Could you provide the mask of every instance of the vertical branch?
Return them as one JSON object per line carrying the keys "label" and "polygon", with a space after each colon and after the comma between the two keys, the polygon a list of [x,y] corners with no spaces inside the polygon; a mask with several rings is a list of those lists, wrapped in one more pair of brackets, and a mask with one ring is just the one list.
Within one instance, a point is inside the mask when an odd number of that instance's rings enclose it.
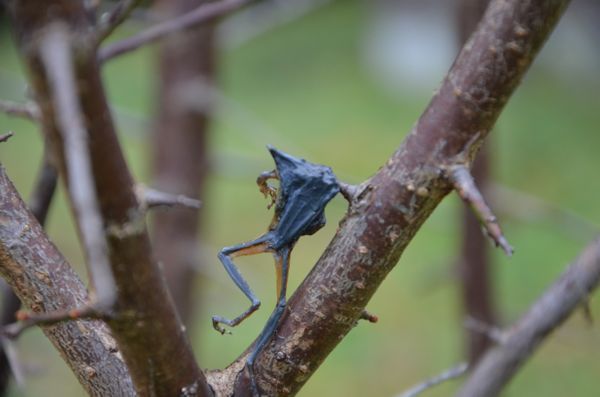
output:
{"label": "vertical branch", "polygon": [[[203,373],[199,370],[188,341],[151,250],[142,209],[134,191],[135,184],[127,166],[114,129],[114,125],[106,99],[97,62],[95,34],[81,3],[64,0],[53,0],[48,5],[54,12],[48,13],[44,7],[21,0],[11,0],[10,5],[19,47],[24,58],[44,123],[48,127],[52,149],[59,162],[59,171],[65,181],[74,212],[79,216],[74,198],[79,180],[71,180],[74,171],[70,169],[72,156],[67,125],[78,124],[73,118],[82,118],[79,128],[84,136],[83,152],[89,154],[93,188],[98,204],[104,240],[107,244],[110,269],[116,283],[117,297],[108,324],[118,343],[139,396],[169,396],[182,394],[203,396],[210,395]],[[56,75],[48,68],[53,64],[51,58],[60,55],[45,48],[49,40],[61,38],[65,44],[53,43],[54,48],[68,50],[72,66],[66,66],[62,73],[72,70],[73,94],[60,93],[70,86],[56,84]],[[69,104],[63,95],[72,95]]]}
{"label": "vertical branch", "polygon": [[[206,91],[206,82],[212,82],[214,70],[214,24],[205,24],[167,37],[161,44],[159,66],[159,93],[153,139],[153,171],[154,186],[163,191],[198,198],[202,197],[208,163],[207,140],[211,109],[210,96]],[[157,212],[154,216],[153,241],[157,257],[162,264],[167,284],[184,323],[188,323],[192,307],[192,289],[199,257],[198,253],[200,221],[196,211],[183,208],[174,208],[168,211]],[[158,4],[159,10],[167,19],[182,15],[200,5],[203,0],[159,0]]]}
{"label": "vertical branch", "polygon": [[[496,312],[493,297],[493,288],[490,271],[489,245],[481,230],[480,222],[470,209],[465,206],[462,211],[462,234],[461,255],[458,272],[460,277],[464,318],[472,318],[491,325],[496,323]],[[461,46],[465,43],[479,22],[490,0],[460,0],[457,4],[457,16],[458,39]],[[485,334],[463,327],[465,333],[467,360],[472,366],[493,342]],[[490,168],[489,141],[482,146],[472,168],[472,175],[484,192],[490,177]]]}

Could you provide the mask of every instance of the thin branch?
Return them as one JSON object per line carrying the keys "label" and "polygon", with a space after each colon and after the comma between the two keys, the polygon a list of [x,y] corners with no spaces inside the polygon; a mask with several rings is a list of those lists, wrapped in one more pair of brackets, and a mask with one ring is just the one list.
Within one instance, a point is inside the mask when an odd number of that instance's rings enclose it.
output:
{"label": "thin branch", "polygon": [[506,334],[503,330],[499,328],[483,322],[475,318],[471,317],[467,317],[464,322],[465,328],[478,333],[485,336],[490,340],[498,344],[503,344],[506,338]]}
{"label": "thin branch", "polygon": [[[94,294],[91,303],[76,311],[87,313],[109,309],[115,300],[116,288],[108,257],[108,250],[94,184],[85,124],[77,97],[77,83],[75,79],[73,62],[68,44],[67,32],[58,28],[48,32],[44,37],[41,47],[41,57],[48,73],[54,96],[53,100],[57,107],[57,120],[63,135],[69,190],[84,248],[88,261],[88,267]],[[63,318],[69,318],[71,313],[63,313]]]}
{"label": "thin branch", "polygon": [[455,379],[460,377],[466,373],[469,367],[467,363],[461,363],[456,366],[446,370],[439,374],[426,380],[419,384],[398,395],[398,397],[414,397],[429,389],[438,385],[444,382]]}
{"label": "thin branch", "polygon": [[504,387],[536,350],[540,344],[578,308],[587,301],[589,294],[600,285],[600,238],[596,238],[566,270],[556,282],[534,303],[526,314],[514,325],[507,331],[503,343],[490,350],[478,363],[457,395],[459,397],[490,397],[498,395]]}
{"label": "thin branch", "polygon": [[131,12],[142,0],[120,0],[113,8],[113,9],[101,15],[97,30],[97,41],[101,42],[113,32],[128,16]]}
{"label": "thin branch", "polygon": [[508,256],[513,255],[513,249],[504,236],[495,216],[485,201],[477,186],[476,186],[468,168],[464,166],[460,165],[451,167],[448,171],[448,176],[453,184],[454,188],[465,203],[469,205],[474,213],[481,223],[487,234],[497,246],[501,247]]}
{"label": "thin branch", "polygon": [[39,109],[35,103],[29,103],[23,104],[0,99],[0,112],[11,116],[23,118],[30,120],[34,122],[39,122]]}
{"label": "thin branch", "polygon": [[11,138],[14,134],[13,132],[9,132],[2,135],[0,135],[0,143],[6,142],[7,140]]}
{"label": "thin branch", "polygon": [[100,49],[98,56],[99,62],[104,62],[122,54],[133,51],[144,45],[157,41],[170,34],[190,28],[202,23],[225,15],[234,11],[251,2],[253,0],[219,0],[221,1],[202,4],[194,10],[172,19],[155,25],[131,37],[106,46]]}
{"label": "thin branch", "polygon": [[179,194],[173,194],[146,187],[140,184],[136,188],[136,192],[142,205],[150,209],[158,207],[182,207],[192,209],[199,209],[202,205],[201,201]]}

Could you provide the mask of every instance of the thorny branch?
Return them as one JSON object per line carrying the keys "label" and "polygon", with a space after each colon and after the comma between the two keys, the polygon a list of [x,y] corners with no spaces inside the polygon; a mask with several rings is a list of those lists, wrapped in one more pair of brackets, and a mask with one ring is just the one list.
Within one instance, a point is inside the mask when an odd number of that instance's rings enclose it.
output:
{"label": "thorny branch", "polygon": [[[470,164],[478,148],[567,5],[568,0],[498,0],[492,2],[477,29],[463,48],[440,88],[411,132],[397,151],[377,174],[363,184],[348,214],[342,222],[336,235],[313,269],[291,298],[276,334],[261,352],[255,363],[257,383],[264,394],[275,396],[293,395],[297,392],[339,342],[353,327],[367,303],[387,274],[394,266],[416,232],[442,199],[453,187],[442,172],[453,164]],[[225,395],[247,395],[249,382],[244,372],[237,378],[241,357],[230,368],[211,375],[211,385],[235,382],[234,387],[224,391]]]}
{"label": "thorny branch", "polygon": [[104,62],[122,54],[133,51],[144,45],[157,41],[170,34],[190,28],[199,24],[225,15],[251,2],[253,0],[219,0],[221,1],[202,4],[192,11],[181,15],[172,19],[155,25],[131,37],[106,46],[100,49],[98,56],[99,62]]}
{"label": "thorny branch", "polygon": [[559,326],[564,322],[575,309],[586,303],[589,295],[600,284],[600,238],[596,238],[565,271],[562,275],[531,307],[516,324],[503,333],[503,343],[493,348],[482,357],[457,395],[459,397],[492,397],[498,395],[503,388],[543,341]]}

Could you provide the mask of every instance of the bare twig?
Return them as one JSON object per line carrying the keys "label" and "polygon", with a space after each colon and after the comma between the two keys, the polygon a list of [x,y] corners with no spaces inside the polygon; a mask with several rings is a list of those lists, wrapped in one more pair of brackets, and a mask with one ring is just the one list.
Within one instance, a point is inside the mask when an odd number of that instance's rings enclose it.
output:
{"label": "bare twig", "polygon": [[9,139],[14,135],[13,132],[9,132],[2,135],[0,135],[0,143],[6,142]]}
{"label": "bare twig", "polygon": [[429,389],[438,385],[444,382],[455,379],[465,374],[468,369],[468,363],[461,363],[456,366],[446,370],[439,374],[426,380],[419,384],[412,387],[406,391],[398,395],[397,397],[414,397]]}
{"label": "bare twig", "polygon": [[220,17],[236,10],[252,1],[253,0],[219,0],[221,1],[203,4],[190,12],[153,26],[133,36],[100,49],[98,56],[100,62],[103,62],[125,53],[135,50],[142,46],[161,39],[166,36],[173,33],[190,28],[206,21]]}
{"label": "bare twig", "polygon": [[485,201],[479,190],[475,184],[468,168],[461,165],[451,167],[448,171],[448,176],[457,192],[464,202],[469,205],[484,228],[487,234],[492,240],[496,246],[500,246],[508,256],[512,256],[513,250],[504,236],[495,216]]}
{"label": "bare twig", "polygon": [[506,331],[506,335],[502,344],[491,349],[477,364],[457,396],[462,397],[490,397],[498,395],[502,389],[519,369],[536,350],[539,345],[583,303],[587,301],[589,294],[600,284],[600,238],[596,238],[580,255],[573,264],[569,266],[559,279],[537,300],[516,324]]}
{"label": "bare twig", "polygon": [[139,200],[146,208],[167,207],[176,207],[178,206],[193,209],[199,209],[202,205],[201,201],[179,194],[173,194],[156,190],[139,184],[136,188],[136,192],[139,198]]}
{"label": "bare twig", "polygon": [[[69,189],[88,262],[88,267],[93,288],[92,302],[78,311],[85,313],[109,309],[114,301],[116,293],[115,283],[109,263],[107,246],[93,179],[88,149],[85,123],[81,116],[83,114],[76,96],[77,90],[71,55],[68,45],[67,33],[58,28],[48,32],[43,38],[44,43],[41,47],[41,56],[49,75],[49,83],[53,85],[54,101],[57,107],[58,122],[63,133],[67,171]],[[70,313],[64,314],[70,317]]]}
{"label": "bare twig", "polygon": [[476,332],[487,337],[490,340],[498,344],[503,344],[506,337],[505,332],[499,328],[483,322],[475,318],[471,317],[467,317],[464,322],[464,326],[468,329]]}
{"label": "bare twig", "polygon": [[37,105],[34,103],[27,103],[25,104],[17,103],[5,100],[0,100],[0,113],[4,113],[8,115],[27,119],[35,122],[39,121],[39,111]]}
{"label": "bare twig", "polygon": [[100,42],[110,35],[127,17],[131,12],[140,2],[140,0],[120,0],[114,7],[113,9],[105,13],[101,17],[97,29],[97,41]]}

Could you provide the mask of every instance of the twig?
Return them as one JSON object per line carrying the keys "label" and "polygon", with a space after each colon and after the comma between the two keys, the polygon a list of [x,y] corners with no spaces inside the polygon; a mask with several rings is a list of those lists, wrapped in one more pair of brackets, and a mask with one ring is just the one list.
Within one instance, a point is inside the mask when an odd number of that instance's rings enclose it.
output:
{"label": "twig", "polygon": [[431,388],[449,380],[455,379],[463,375],[468,369],[468,363],[461,363],[456,366],[449,369],[435,376],[430,378],[419,384],[398,395],[398,397],[414,397],[430,388]]}
{"label": "twig", "polygon": [[113,9],[103,14],[100,18],[97,30],[97,41],[100,42],[110,35],[127,17],[131,12],[140,2],[140,0],[121,0]]}
{"label": "twig", "polygon": [[378,316],[371,313],[366,310],[363,310],[359,318],[362,320],[365,320],[371,323],[377,323],[379,319]]}
{"label": "twig", "polygon": [[505,332],[499,328],[483,322],[475,318],[469,316],[465,319],[464,324],[465,328],[479,333],[484,335],[492,341],[498,344],[503,344],[506,337]]}
{"label": "twig", "polygon": [[6,142],[6,141],[14,135],[13,132],[9,132],[2,135],[0,135],[0,143]]}
{"label": "twig", "polygon": [[138,196],[139,200],[146,208],[167,207],[172,207],[179,206],[194,209],[200,209],[203,203],[199,200],[182,195],[173,194],[157,190],[139,184],[136,187],[136,193]]}
{"label": "twig", "polygon": [[508,256],[512,256],[513,250],[504,236],[495,216],[485,201],[482,195],[475,184],[470,172],[467,167],[460,165],[452,167],[448,170],[448,176],[455,189],[464,202],[469,205],[484,228],[488,236],[492,239],[496,246],[500,246]]}
{"label": "twig", "polygon": [[27,119],[35,122],[39,122],[39,109],[35,103],[29,103],[23,104],[9,101],[5,100],[0,100],[0,112],[8,115]]}
{"label": "twig", "polygon": [[498,395],[502,389],[519,369],[536,350],[538,346],[584,302],[588,299],[589,294],[600,284],[600,238],[596,238],[561,276],[531,307],[527,313],[513,326],[507,331],[503,343],[490,350],[479,362],[457,396],[462,397],[489,397]]}
{"label": "twig", "polygon": [[131,37],[106,46],[100,49],[98,56],[100,62],[104,62],[117,56],[137,49],[142,46],[161,39],[166,36],[173,33],[190,28],[201,23],[227,14],[251,2],[253,0],[222,0],[217,2],[203,4],[192,11],[181,15],[172,19],[155,25]]}
{"label": "twig", "polygon": [[91,281],[95,295],[91,298],[94,303],[83,307],[79,310],[84,313],[93,307],[95,311],[112,305],[116,294],[116,289],[107,254],[107,246],[94,185],[84,120],[76,95],[77,89],[67,35],[62,29],[57,28],[46,33],[41,50],[41,57],[49,75],[49,81],[52,86],[57,108],[57,121],[63,134],[65,156],[69,189],[88,262]]}

